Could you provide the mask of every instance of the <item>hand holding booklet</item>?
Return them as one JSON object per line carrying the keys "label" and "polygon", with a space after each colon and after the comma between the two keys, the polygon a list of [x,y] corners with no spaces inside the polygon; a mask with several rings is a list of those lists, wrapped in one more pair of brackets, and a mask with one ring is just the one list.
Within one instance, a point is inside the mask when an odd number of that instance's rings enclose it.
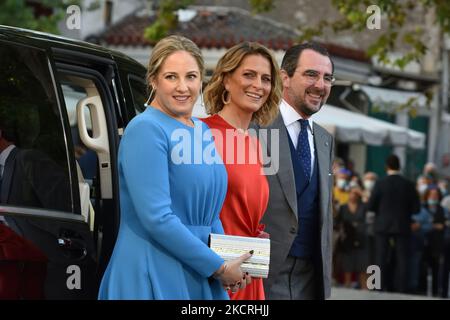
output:
{"label": "hand holding booklet", "polygon": [[226,261],[234,259],[252,250],[254,251],[253,256],[241,264],[241,268],[244,272],[248,272],[251,277],[267,278],[269,270],[270,256],[270,239],[264,238],[249,237],[225,235],[221,234],[210,234],[210,248],[223,258]]}

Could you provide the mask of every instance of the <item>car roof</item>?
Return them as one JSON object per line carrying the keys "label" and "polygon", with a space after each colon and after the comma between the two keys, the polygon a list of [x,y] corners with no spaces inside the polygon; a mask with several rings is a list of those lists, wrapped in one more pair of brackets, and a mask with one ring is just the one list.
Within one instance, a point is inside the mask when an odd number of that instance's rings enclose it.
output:
{"label": "car roof", "polygon": [[139,62],[120,52],[113,50],[91,43],[43,32],[26,29],[15,27],[0,25],[0,39],[9,40],[15,42],[50,50],[55,49],[66,49],[81,52],[88,53],[107,58],[112,58],[115,60],[127,60],[133,64],[137,64],[142,66]]}

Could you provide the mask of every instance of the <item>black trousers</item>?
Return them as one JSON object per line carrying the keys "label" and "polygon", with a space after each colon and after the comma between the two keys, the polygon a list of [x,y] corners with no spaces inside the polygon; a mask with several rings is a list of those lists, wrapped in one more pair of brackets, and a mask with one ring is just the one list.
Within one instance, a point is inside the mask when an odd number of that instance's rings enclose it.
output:
{"label": "black trousers", "polygon": [[407,283],[408,277],[407,270],[408,252],[410,236],[408,235],[399,235],[377,234],[375,236],[375,258],[376,264],[380,267],[381,275],[381,291],[392,291],[404,293],[407,291]]}
{"label": "black trousers", "polygon": [[448,298],[449,281],[450,265],[450,240],[447,240],[445,245],[444,254],[443,274],[442,281],[443,281],[442,288],[442,297],[444,298]]}

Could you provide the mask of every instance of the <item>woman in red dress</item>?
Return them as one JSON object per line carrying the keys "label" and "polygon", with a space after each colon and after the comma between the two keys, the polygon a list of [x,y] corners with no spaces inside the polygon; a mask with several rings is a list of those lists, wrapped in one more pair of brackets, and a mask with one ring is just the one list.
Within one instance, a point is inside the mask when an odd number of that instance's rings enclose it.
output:
{"label": "woman in red dress", "polygon": [[[225,234],[252,237],[268,237],[259,223],[266,209],[269,196],[268,183],[263,173],[260,145],[256,136],[249,133],[248,129],[252,121],[260,125],[267,125],[278,115],[278,106],[281,99],[281,82],[278,65],[270,51],[260,43],[244,42],[229,49],[219,61],[212,77],[205,91],[205,102],[207,111],[211,116],[203,120],[212,130],[215,140],[217,150],[221,155],[226,167],[228,175],[228,188],[226,198],[220,216],[224,228]],[[229,292],[231,299],[242,300],[264,300],[264,292],[262,278],[253,278],[246,288],[235,293]]]}

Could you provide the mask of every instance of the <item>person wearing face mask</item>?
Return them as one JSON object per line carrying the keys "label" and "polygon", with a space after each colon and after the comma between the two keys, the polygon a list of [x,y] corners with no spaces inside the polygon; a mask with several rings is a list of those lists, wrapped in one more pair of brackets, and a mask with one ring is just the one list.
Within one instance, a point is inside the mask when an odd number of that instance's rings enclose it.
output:
{"label": "person wearing face mask", "polygon": [[335,174],[335,185],[333,189],[333,221],[334,219],[333,228],[333,278],[338,282],[342,282],[341,280],[343,277],[341,257],[339,245],[339,225],[337,222],[337,217],[342,206],[346,205],[348,203],[349,195],[348,186],[348,182],[351,172],[347,169],[343,167],[337,170]]}
{"label": "person wearing face mask", "polygon": [[[438,296],[439,292],[443,289],[442,283],[439,281],[442,268],[441,262],[444,256],[445,240],[448,217],[448,212],[440,205],[441,197],[441,193],[439,189],[436,185],[431,185],[425,194],[426,203],[422,209],[428,212],[431,225],[431,228],[426,235],[426,240],[427,244],[424,250],[424,259],[428,267],[430,267],[432,272],[432,292],[433,296]],[[423,286],[426,273],[423,271],[422,278],[422,286]]]}
{"label": "person wearing face mask", "polygon": [[367,242],[367,232],[365,215],[366,211],[365,204],[361,201],[362,191],[359,186],[350,187],[349,194],[349,202],[341,207],[337,216],[336,221],[340,235],[339,243],[338,247],[340,252],[340,258],[342,265],[342,270],[344,273],[344,286],[351,287],[353,272],[358,275],[359,288],[366,289],[368,259]]}
{"label": "person wearing face mask", "polygon": [[438,171],[435,163],[431,162],[427,162],[429,163],[426,163],[423,169],[423,176],[425,176],[428,180],[430,185],[431,184],[437,184],[438,180]]}
{"label": "person wearing face mask", "polygon": [[426,192],[428,188],[429,182],[427,177],[423,175],[420,175],[417,179],[416,184],[416,188],[420,198],[422,204],[425,204],[425,199],[424,197]]}
{"label": "person wearing face mask", "polygon": [[375,185],[376,181],[378,178],[377,174],[373,172],[366,172],[363,177],[363,185],[364,189],[363,194],[363,201],[366,202],[367,202],[370,197],[370,195]]}
{"label": "person wearing face mask", "polygon": [[[375,212],[366,209],[367,241],[368,261],[369,265],[375,264],[375,235],[374,230]],[[362,202],[367,203],[369,199],[374,186],[378,178],[377,174],[373,172],[366,172],[363,177],[363,186],[364,188],[362,194]]]}
{"label": "person wearing face mask", "polygon": [[440,179],[438,183],[438,186],[441,192],[442,197],[443,199],[448,196],[450,195],[449,192],[448,185],[448,181],[445,179]]}
{"label": "person wearing face mask", "polygon": [[440,190],[445,192],[443,193],[448,195],[442,197],[441,205],[447,213],[447,218],[445,224],[446,227],[444,236],[445,240],[444,251],[443,274],[443,279],[442,284],[443,282],[442,297],[447,299],[449,295],[448,288],[449,284],[450,262],[450,194],[448,194],[448,186],[448,181],[443,179],[440,184]]}
{"label": "person wearing face mask", "polygon": [[419,285],[423,257],[426,241],[426,236],[432,228],[432,217],[425,204],[418,213],[412,215],[410,245],[409,250],[410,250],[408,266],[409,264],[408,273],[408,293],[415,294],[426,294],[425,290],[420,288]]}
{"label": "person wearing face mask", "polygon": [[349,195],[348,190],[350,175],[350,171],[344,168],[343,168],[338,171],[338,172],[335,178],[335,186],[333,190],[333,196],[337,211],[339,207],[347,203]]}
{"label": "person wearing face mask", "polygon": [[349,191],[352,188],[362,188],[362,182],[360,177],[359,174],[353,173],[353,174],[350,179],[348,186]]}

